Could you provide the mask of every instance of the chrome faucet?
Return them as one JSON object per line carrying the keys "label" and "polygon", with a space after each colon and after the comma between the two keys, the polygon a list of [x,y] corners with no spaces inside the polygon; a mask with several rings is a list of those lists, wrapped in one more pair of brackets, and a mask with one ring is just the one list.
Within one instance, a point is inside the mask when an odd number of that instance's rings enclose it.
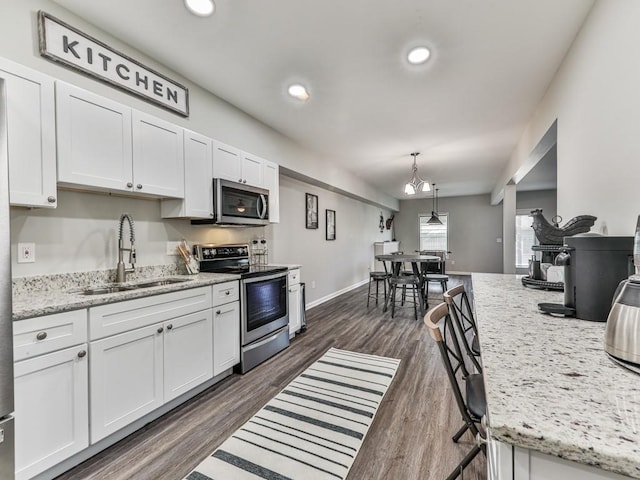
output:
{"label": "chrome faucet", "polygon": [[[130,214],[126,213],[121,215],[119,223],[118,259],[117,267],[116,282],[126,282],[126,274],[129,273],[134,272],[135,268],[136,255],[135,248],[135,238],[134,223]],[[123,228],[125,219],[129,222],[130,238],[130,248],[124,248],[123,235]],[[129,251],[129,262],[131,267],[126,269],[123,259],[123,251]]]}

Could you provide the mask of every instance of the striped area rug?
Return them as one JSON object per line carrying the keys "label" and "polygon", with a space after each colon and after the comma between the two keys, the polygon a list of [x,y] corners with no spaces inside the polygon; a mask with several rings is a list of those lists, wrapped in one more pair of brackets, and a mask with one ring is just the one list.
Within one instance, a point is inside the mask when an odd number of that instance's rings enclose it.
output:
{"label": "striped area rug", "polygon": [[358,452],[381,401],[397,370],[400,360],[331,348],[285,388],[188,475],[187,480],[295,479],[314,480],[345,478]]}

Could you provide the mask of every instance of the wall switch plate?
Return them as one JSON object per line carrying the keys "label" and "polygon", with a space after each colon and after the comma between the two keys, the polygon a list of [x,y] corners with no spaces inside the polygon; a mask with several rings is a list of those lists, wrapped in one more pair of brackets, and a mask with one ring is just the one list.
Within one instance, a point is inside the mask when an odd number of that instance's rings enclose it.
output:
{"label": "wall switch plate", "polygon": [[36,261],[35,254],[35,243],[18,243],[18,260],[17,258],[18,263],[32,263]]}
{"label": "wall switch plate", "polygon": [[172,255],[176,256],[180,254],[177,250],[178,246],[182,242],[178,241],[167,241],[166,244],[166,255]]}
{"label": "wall switch plate", "polygon": [[498,237],[496,240],[497,243],[502,243],[502,238]]}

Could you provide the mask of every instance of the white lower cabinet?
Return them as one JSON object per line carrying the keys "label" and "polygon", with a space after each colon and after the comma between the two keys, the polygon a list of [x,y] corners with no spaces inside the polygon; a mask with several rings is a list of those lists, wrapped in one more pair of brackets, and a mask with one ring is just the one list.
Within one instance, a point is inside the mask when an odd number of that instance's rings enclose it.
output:
{"label": "white lower cabinet", "polygon": [[15,363],[15,446],[16,480],[27,480],[89,446],[88,403],[88,367],[87,344],[72,347],[20,361]]}
{"label": "white lower cabinet", "polygon": [[240,361],[240,313],[239,302],[235,301],[214,308],[213,323],[213,376],[217,375],[239,363]]}
{"label": "white lower cabinet", "polygon": [[163,324],[156,324],[91,342],[90,349],[91,358],[90,367],[91,431],[91,444],[96,442],[161,406],[163,402]]}
{"label": "white lower cabinet", "polygon": [[288,284],[289,330],[290,337],[300,330],[301,326],[302,304],[302,300],[300,280],[300,268],[289,270],[288,275]]}
{"label": "white lower cabinet", "polygon": [[210,309],[188,315],[166,322],[164,328],[164,402],[168,401],[188,391],[213,377],[213,330],[212,311]]}
{"label": "white lower cabinet", "polygon": [[301,326],[301,311],[300,307],[301,299],[301,290],[300,284],[290,285],[288,292],[289,298],[289,331],[290,335],[300,330]]}
{"label": "white lower cabinet", "polygon": [[592,466],[562,459],[558,457],[511,445],[491,439],[488,440],[487,447],[487,480],[628,480],[632,477],[620,475]]}

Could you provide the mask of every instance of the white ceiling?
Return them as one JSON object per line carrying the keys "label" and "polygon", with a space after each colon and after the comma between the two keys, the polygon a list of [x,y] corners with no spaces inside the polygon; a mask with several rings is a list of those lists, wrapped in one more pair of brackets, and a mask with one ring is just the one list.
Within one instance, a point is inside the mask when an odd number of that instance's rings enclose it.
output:
{"label": "white ceiling", "polygon": [[[332,156],[344,167],[394,197],[403,199],[402,186],[409,176],[412,163],[411,151],[419,151],[418,170],[422,177],[438,184],[442,196],[489,193],[590,9],[594,0],[341,0],[216,0],[216,14],[203,19],[187,13],[182,0],[56,0],[59,4],[162,63],[306,147]],[[423,43],[432,49],[432,58],[423,66],[410,66],[404,58],[410,47]],[[312,98],[303,104],[286,96],[287,86],[294,81],[306,84]]]}

